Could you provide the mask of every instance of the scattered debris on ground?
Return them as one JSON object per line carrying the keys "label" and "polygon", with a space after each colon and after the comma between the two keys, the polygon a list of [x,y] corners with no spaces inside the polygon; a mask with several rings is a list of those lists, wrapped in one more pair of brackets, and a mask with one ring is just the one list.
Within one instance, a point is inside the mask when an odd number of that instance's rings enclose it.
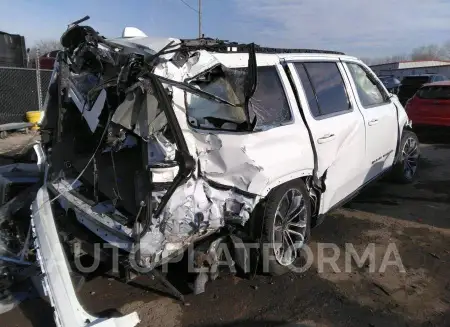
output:
{"label": "scattered debris on ground", "polygon": [[[374,242],[377,254],[376,262],[380,262],[388,244],[393,242],[398,248],[406,273],[388,267],[384,273],[369,273],[367,265],[360,268],[353,265],[351,272],[334,272],[330,269],[318,274],[316,262],[306,273],[298,275],[289,274],[276,278],[257,275],[253,280],[243,279],[236,276],[223,276],[209,285],[207,292],[196,296],[188,295],[184,306],[158,289],[157,283],[149,278],[142,277],[130,284],[123,284],[100,273],[88,280],[79,293],[84,305],[91,312],[96,313],[115,308],[123,314],[137,310],[142,320],[141,326],[257,326],[263,325],[276,326],[288,322],[296,322],[308,327],[387,326],[447,326],[450,322],[450,283],[447,275],[450,270],[450,179],[450,147],[425,143],[422,147],[422,165],[417,182],[411,185],[401,186],[380,182],[365,191],[353,201],[327,218],[324,223],[314,230],[311,246],[313,253],[318,242],[336,243],[343,252],[346,243],[352,243],[357,251]],[[18,308],[0,316],[0,326],[54,326],[50,307],[43,301],[35,299],[23,302]],[[337,260],[338,267],[343,271],[346,262]],[[212,298],[215,305],[210,305]]]}

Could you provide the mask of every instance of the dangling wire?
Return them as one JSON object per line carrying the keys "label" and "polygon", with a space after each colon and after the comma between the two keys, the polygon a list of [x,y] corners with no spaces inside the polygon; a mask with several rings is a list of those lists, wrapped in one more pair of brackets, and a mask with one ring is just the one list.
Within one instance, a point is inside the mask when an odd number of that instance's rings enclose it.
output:
{"label": "dangling wire", "polygon": [[32,213],[32,215],[34,215],[39,212],[46,203],[50,204],[57,200],[58,198],[67,193],[70,192],[74,185],[78,182],[81,177],[85,172],[95,157],[103,142],[104,137],[107,133],[112,117],[113,113],[114,112],[110,111],[107,122],[100,139],[98,144],[94,152],[87,163],[83,169],[75,179],[66,190],[58,194],[57,196],[50,200],[50,199],[41,204],[37,210]]}
{"label": "dangling wire", "polygon": [[113,192],[116,198],[115,199],[113,202],[114,206],[115,207],[117,203],[117,200],[122,200],[120,193],[118,182],[116,169],[114,157],[114,151],[112,147],[110,153],[111,154],[111,158],[113,170],[115,184],[115,188],[113,188]]}

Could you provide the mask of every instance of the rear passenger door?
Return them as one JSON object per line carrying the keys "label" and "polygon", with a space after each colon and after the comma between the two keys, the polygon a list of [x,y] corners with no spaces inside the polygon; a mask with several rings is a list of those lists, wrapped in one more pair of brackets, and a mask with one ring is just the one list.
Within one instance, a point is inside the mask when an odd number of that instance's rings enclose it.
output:
{"label": "rear passenger door", "polygon": [[398,122],[396,109],[389,96],[381,84],[370,70],[359,62],[346,62],[345,65],[352,84],[352,88],[359,108],[364,117],[364,121],[366,126],[366,160],[365,165],[368,171],[365,182],[369,181],[380,174],[386,169],[392,166],[394,160],[398,134]]}
{"label": "rear passenger door", "polygon": [[320,213],[324,213],[356,190],[360,186],[364,176],[365,140],[364,120],[361,114],[355,107],[355,103],[348,91],[350,87],[347,79],[343,77],[344,70],[340,61],[319,61],[294,61],[288,64],[292,78],[298,92],[304,118],[311,132],[317,155],[317,173],[319,177],[325,176],[324,180],[326,187],[321,203]]}

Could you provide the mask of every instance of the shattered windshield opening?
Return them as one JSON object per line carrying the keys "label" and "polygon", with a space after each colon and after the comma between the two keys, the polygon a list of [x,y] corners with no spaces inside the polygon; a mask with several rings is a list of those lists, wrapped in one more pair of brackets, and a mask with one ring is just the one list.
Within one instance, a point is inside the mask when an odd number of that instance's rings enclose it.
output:
{"label": "shattered windshield opening", "polygon": [[[194,127],[199,128],[238,131],[248,131],[244,105],[245,101],[244,86],[247,68],[231,69],[219,66],[207,72],[190,83],[203,91],[217,96],[235,105],[233,106],[223,103],[218,103],[191,93],[186,92],[186,106],[189,124]],[[291,114],[281,81],[275,66],[266,67],[258,67],[258,82],[255,93],[249,102],[250,119],[251,123],[256,120],[255,131],[279,126],[291,119]]]}

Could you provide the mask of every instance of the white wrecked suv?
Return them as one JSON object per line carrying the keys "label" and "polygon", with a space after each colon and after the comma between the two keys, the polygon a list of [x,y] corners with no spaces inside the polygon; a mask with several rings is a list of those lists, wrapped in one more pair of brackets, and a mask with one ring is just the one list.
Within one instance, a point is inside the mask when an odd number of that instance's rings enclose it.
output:
{"label": "white wrecked suv", "polygon": [[[89,254],[89,244],[101,242],[115,249],[126,277],[146,271],[155,274],[159,267],[191,246],[197,266],[213,267],[218,259],[216,248],[222,242],[234,247],[234,262],[247,272],[256,263],[241,251],[249,243],[270,245],[269,273],[281,274],[294,264],[299,250],[309,236],[311,227],[316,226],[329,211],[349,200],[365,186],[390,170],[399,182],[411,182],[415,176],[419,155],[418,142],[404,109],[395,96],[391,95],[368,67],[358,59],[333,51],[264,48],[253,44],[245,45],[210,39],[181,40],[152,38],[133,28],[126,28],[121,39],[105,39],[88,26],[73,24],[61,38],[65,50],[59,54],[47,96],[45,117],[42,122],[42,151],[39,156],[46,169],[46,181],[33,204],[32,220],[41,267],[44,273],[44,286],[54,305],[57,322],[63,326],[133,326],[140,320],[135,314],[118,318],[95,317],[84,311],[77,299],[72,285],[69,263],[72,254],[64,251],[67,243],[78,245]],[[213,279],[216,273],[200,273],[196,287],[200,290],[207,279]]]}

